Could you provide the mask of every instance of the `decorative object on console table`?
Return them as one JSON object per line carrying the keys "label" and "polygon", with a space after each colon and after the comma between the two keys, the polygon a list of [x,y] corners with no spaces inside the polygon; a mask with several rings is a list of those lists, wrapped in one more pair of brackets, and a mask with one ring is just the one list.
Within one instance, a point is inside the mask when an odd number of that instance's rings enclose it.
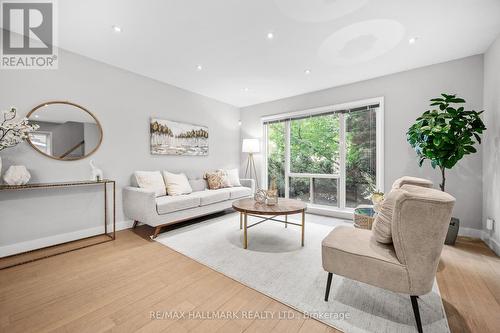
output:
{"label": "decorative object on console table", "polygon": [[150,150],[151,154],[164,155],[208,156],[209,148],[209,138],[208,127],[204,126],[190,124],[155,118],[151,118],[150,123]]}
{"label": "decorative object on console table", "polygon": [[103,175],[103,171],[95,166],[95,164],[93,160],[91,160],[89,164],[90,164],[91,170],[91,180],[100,181],[104,178]]}
{"label": "decorative object on console table", "polygon": [[248,153],[247,166],[246,164],[245,178],[249,176],[249,177],[254,179],[256,183],[256,188],[259,189],[259,183],[257,173],[253,156],[253,154],[260,152],[260,145],[258,139],[243,139],[242,146],[242,153]]}
{"label": "decorative object on console table", "polygon": [[[445,192],[445,170],[453,168],[457,162],[461,160],[464,155],[470,154],[476,152],[475,143],[481,143],[480,136],[486,128],[480,116],[483,111],[466,111],[462,105],[466,101],[453,95],[441,94],[442,97],[431,99],[430,107],[437,107],[436,109],[426,111],[417,119],[415,124],[411,126],[407,133],[407,140],[415,150],[419,158],[420,167],[426,159],[430,160],[432,168],[440,167],[442,179],[440,186],[441,191]],[[450,221],[449,234],[446,238],[446,244],[451,245],[455,243],[459,225],[459,220],[455,218]]]}
{"label": "decorative object on console table", "polygon": [[[0,152],[7,148],[13,147],[28,138],[28,134],[38,129],[38,125],[30,123],[27,118],[23,118],[20,120],[16,121],[17,110],[15,107],[11,107],[8,111],[2,111],[3,119],[0,125]],[[0,177],[2,170],[2,160],[0,155]]]}
{"label": "decorative object on console table", "polygon": [[19,165],[21,166],[17,166],[13,165],[8,168],[3,177],[4,181],[9,185],[23,185],[27,184],[31,177],[31,175],[25,166]]}

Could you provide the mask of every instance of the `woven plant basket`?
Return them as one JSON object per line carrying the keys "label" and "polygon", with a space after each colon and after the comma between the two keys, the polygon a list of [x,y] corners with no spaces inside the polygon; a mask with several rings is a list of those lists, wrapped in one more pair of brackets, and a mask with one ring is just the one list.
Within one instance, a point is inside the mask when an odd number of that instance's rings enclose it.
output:
{"label": "woven plant basket", "polygon": [[375,219],[375,216],[371,216],[364,214],[360,214],[355,211],[354,214],[354,225],[356,228],[367,229],[371,230],[372,228],[373,223]]}

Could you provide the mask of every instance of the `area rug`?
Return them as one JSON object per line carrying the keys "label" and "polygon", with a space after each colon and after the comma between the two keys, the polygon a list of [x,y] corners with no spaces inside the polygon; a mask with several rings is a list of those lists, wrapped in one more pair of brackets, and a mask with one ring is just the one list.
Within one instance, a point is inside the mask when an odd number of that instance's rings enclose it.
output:
{"label": "area rug", "polygon": [[[323,270],[321,262],[321,241],[334,227],[346,223],[341,220],[332,219],[328,224],[306,223],[305,246],[300,247],[300,228],[291,225],[284,229],[284,224],[268,221],[248,229],[248,249],[242,249],[243,232],[239,229],[239,214],[233,213],[163,233],[155,240],[215,270],[329,325],[344,332],[416,332],[415,321],[409,297],[405,295],[394,293],[335,275],[333,277],[329,302],[323,301],[327,275]],[[450,332],[437,285],[435,282],[433,292],[419,298],[419,303],[424,332]],[[249,218],[249,224],[256,218]]]}

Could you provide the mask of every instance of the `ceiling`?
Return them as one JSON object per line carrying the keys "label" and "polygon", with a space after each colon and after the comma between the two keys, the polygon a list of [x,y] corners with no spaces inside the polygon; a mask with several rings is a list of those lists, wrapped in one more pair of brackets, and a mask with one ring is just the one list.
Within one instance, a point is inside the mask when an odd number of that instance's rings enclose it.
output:
{"label": "ceiling", "polygon": [[[500,32],[500,0],[254,0],[250,1],[226,0],[66,0],[58,1],[59,21],[59,46],[67,50],[167,83],[240,107],[246,106],[358,81],[477,54],[483,53]],[[112,25],[120,26],[122,32],[116,32]],[[410,44],[409,39],[417,37],[416,43]],[[268,39],[269,32],[273,34],[274,39]]]}

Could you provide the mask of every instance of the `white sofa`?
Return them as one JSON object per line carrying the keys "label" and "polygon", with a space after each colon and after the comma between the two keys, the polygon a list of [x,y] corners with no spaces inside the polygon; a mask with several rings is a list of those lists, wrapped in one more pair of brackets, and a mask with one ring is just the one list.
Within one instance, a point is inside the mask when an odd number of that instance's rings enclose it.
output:
{"label": "white sofa", "polygon": [[152,238],[156,238],[162,227],[168,225],[202,216],[225,210],[231,208],[234,200],[252,196],[255,191],[254,179],[239,179],[242,186],[225,188],[214,190],[208,190],[206,180],[199,178],[194,178],[188,179],[193,191],[192,193],[184,195],[172,196],[167,195],[156,197],[154,191],[143,189],[138,187],[134,177],[132,177],[132,186],[128,186],[123,189],[123,202],[124,212],[126,216],[134,221],[134,227],[140,222],[156,228]]}

